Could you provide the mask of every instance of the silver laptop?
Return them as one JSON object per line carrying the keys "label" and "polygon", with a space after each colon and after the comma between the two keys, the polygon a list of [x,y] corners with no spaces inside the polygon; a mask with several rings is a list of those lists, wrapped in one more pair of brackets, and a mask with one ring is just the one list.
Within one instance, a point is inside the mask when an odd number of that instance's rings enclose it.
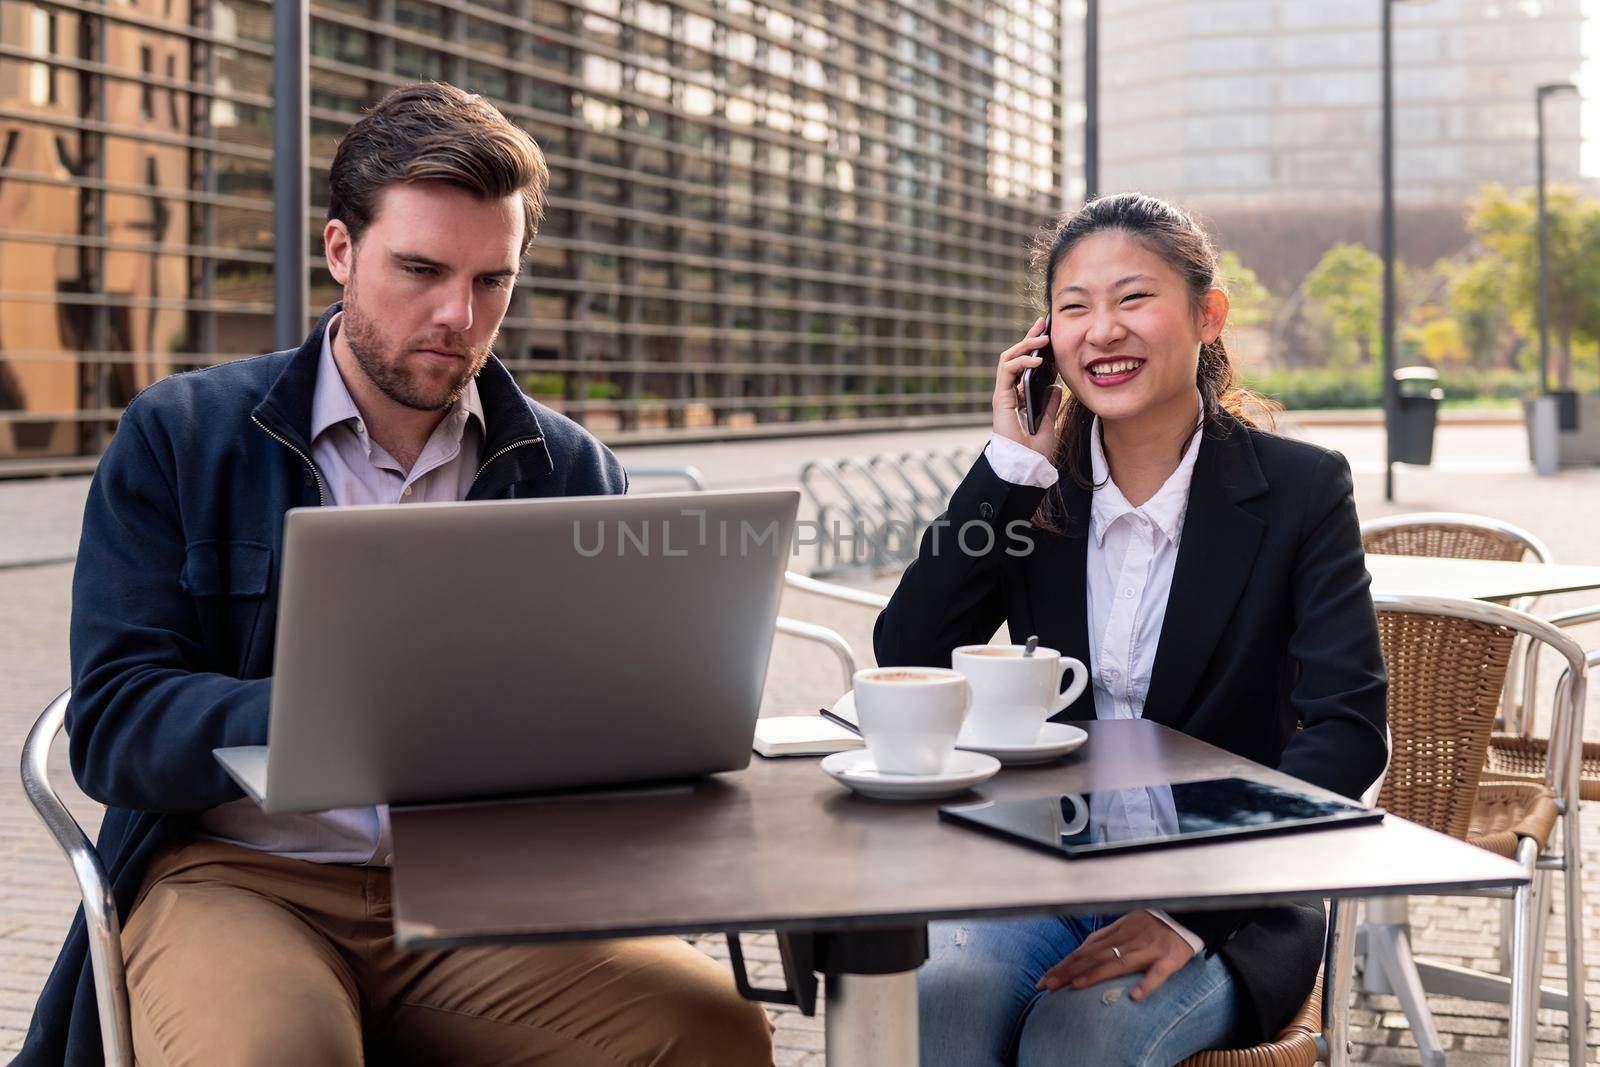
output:
{"label": "silver laptop", "polygon": [[336,807],[435,801],[693,777],[747,766],[798,505],[794,490],[296,509],[287,514],[268,746],[218,748],[214,756],[267,813],[317,811]]}

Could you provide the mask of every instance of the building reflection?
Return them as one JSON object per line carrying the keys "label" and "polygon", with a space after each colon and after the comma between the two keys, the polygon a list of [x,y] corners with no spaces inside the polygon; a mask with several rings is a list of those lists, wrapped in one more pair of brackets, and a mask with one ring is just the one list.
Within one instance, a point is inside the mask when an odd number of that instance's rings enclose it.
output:
{"label": "building reflection", "polygon": [[[1028,0],[791,4],[733,0],[451,0],[330,0],[312,4],[312,229],[320,233],[326,166],[338,137],[361,110],[397,83],[444,79],[490,96],[541,143],[554,175],[549,209],[497,349],[530,391],[615,442],[673,433],[742,434],[824,421],[842,428],[915,424],[981,412],[987,406],[994,356],[1025,326],[1024,244],[1061,203],[1061,68],[1050,46],[1061,30],[1059,5]],[[94,457],[134,393],[165,374],[264,351],[271,335],[271,6],[254,0],[110,0],[105,4],[0,1],[0,461]],[[337,294],[320,268],[311,277],[316,310]]]}

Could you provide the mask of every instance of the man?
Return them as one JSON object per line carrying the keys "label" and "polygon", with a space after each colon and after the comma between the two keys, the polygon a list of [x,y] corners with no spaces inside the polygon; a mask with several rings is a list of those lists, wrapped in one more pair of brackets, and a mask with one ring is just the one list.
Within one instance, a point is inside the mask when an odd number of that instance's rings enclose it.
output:
{"label": "man", "polygon": [[[676,938],[445,952],[397,952],[391,939],[388,812],[373,808],[271,818],[242,796],[210,754],[215,747],[266,743],[284,511],[297,506],[624,493],[627,476],[612,454],[575,424],[526,398],[491,350],[541,211],[549,177],[539,148],[487,101],[440,84],[397,89],[351,128],[332,162],[325,242],[328,270],[345,291],[300,348],[164,379],[131,402],[90,489],[74,583],[71,646],[75,690],[68,716],[73,771],[87,794],[108,805],[99,844],[122,916],[135,1052],[142,1067],[184,1063],[338,1065],[378,1062],[587,1065],[771,1063],[770,1028],[760,1008],[741,1000],[721,967]],[[18,1064],[95,1064],[102,1054],[81,918],[45,987]],[[551,609],[529,590],[529,618]],[[407,620],[372,618],[370,626],[406,625]]]}

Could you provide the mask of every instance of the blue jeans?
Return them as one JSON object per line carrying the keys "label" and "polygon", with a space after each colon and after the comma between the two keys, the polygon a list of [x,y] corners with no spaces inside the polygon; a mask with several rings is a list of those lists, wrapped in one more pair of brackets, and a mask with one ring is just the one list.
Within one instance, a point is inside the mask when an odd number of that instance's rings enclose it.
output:
{"label": "blue jeans", "polygon": [[1237,989],[1221,957],[1198,954],[1142,1003],[1127,995],[1142,976],[1135,973],[1080,990],[1037,991],[1034,983],[1112,917],[1052,917],[930,923],[930,959],[919,972],[920,1062],[923,1067],[1069,1067],[1168,1067],[1201,1050],[1227,1046],[1237,1027]]}

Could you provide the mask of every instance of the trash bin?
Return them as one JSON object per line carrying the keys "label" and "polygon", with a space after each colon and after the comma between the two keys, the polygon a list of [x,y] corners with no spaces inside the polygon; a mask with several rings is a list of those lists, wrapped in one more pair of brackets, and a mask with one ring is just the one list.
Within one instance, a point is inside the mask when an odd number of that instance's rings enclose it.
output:
{"label": "trash bin", "polygon": [[1394,461],[1414,465],[1431,465],[1439,405],[1445,396],[1438,386],[1439,373],[1432,367],[1415,366],[1398,368],[1394,373],[1399,395],[1396,424],[1392,429],[1394,436],[1392,451]]}

